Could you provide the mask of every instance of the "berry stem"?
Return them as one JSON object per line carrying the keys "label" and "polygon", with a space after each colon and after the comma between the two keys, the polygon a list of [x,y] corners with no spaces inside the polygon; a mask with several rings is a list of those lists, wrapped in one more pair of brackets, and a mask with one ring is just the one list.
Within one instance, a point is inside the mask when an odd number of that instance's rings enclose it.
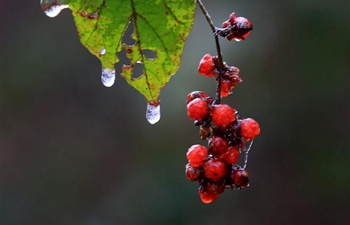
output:
{"label": "berry stem", "polygon": [[247,166],[248,160],[248,155],[251,148],[253,144],[253,139],[250,143],[248,148],[245,152],[245,158],[244,165],[242,169],[245,170]]}
{"label": "berry stem", "polygon": [[218,29],[215,26],[208,12],[205,7],[201,1],[202,0],[197,0],[197,2],[199,6],[211,28],[214,35],[216,46],[218,56],[219,64],[220,62],[219,69],[219,76],[217,82],[216,92],[215,99],[215,104],[220,104],[221,96],[220,97],[221,87],[221,83],[223,72],[224,65],[223,64],[223,59],[220,44],[219,39],[217,34],[216,34]]}

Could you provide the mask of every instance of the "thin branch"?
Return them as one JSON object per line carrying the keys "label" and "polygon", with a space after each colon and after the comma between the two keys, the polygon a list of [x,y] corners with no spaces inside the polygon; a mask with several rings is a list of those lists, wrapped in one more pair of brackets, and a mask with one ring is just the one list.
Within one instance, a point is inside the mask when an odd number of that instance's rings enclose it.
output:
{"label": "thin branch", "polygon": [[219,69],[219,76],[217,80],[216,94],[215,97],[215,104],[220,104],[221,96],[220,97],[221,87],[221,82],[223,73],[223,69],[224,67],[222,54],[220,45],[218,35],[216,35],[218,29],[217,29],[212,20],[208,12],[205,7],[201,1],[202,0],[197,0],[197,2],[199,6],[211,28],[214,35],[216,46],[218,56],[219,64],[220,62]]}

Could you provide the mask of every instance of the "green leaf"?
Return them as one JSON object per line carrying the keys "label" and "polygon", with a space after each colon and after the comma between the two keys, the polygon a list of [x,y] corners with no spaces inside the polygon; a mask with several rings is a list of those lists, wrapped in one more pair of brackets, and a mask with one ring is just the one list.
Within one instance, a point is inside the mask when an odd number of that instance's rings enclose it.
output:
{"label": "green leaf", "polygon": [[[139,0],[41,0],[42,7],[47,15],[53,17],[57,15],[62,9],[69,7],[72,12],[82,44],[93,54],[99,58],[102,64],[102,69],[109,75],[113,75],[114,70],[114,66],[119,60],[117,53],[124,49],[126,50],[126,54],[130,61],[130,65],[124,65],[122,69],[122,75],[128,83],[145,96],[148,102],[157,102],[162,87],[169,81],[171,76],[178,70],[180,63],[182,53],[186,39],[192,27],[194,18],[195,0],[150,0],[152,1]],[[132,37],[135,40],[135,44],[130,46],[121,42],[129,23],[132,23],[134,30]],[[142,76],[133,79],[133,69],[137,63],[142,63],[144,68]],[[156,52],[156,57],[153,59],[147,58],[143,53],[144,50],[150,50]]]}

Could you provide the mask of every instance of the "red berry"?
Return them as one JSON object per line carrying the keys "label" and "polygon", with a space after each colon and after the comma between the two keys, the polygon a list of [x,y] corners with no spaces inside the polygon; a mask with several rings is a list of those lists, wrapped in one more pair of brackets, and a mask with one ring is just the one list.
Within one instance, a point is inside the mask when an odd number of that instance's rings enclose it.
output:
{"label": "red berry", "polygon": [[201,120],[208,114],[209,110],[207,103],[205,100],[198,98],[197,98],[188,103],[187,105],[187,109],[188,113],[187,114],[190,119],[195,120]]}
{"label": "red berry", "polygon": [[239,158],[240,151],[239,150],[239,149],[232,147],[230,147],[227,152],[223,157],[223,158],[228,164],[232,164],[238,162]]}
{"label": "red berry", "polygon": [[249,141],[253,139],[260,134],[260,127],[259,125],[254,119],[250,118],[245,118],[247,119],[243,119],[241,123],[241,136],[245,139],[243,140]]}
{"label": "red berry", "polygon": [[207,204],[210,203],[215,200],[219,197],[219,194],[215,193],[210,193],[204,192],[204,191],[200,189],[199,191],[199,195],[203,203]]}
{"label": "red berry", "polygon": [[207,94],[205,92],[201,91],[194,91],[192,92],[187,95],[187,99],[186,104],[187,104],[193,100],[197,98],[202,98],[202,99],[207,97]]}
{"label": "red berry", "polygon": [[238,28],[231,34],[234,34],[235,38],[233,38],[237,41],[240,41],[245,39],[250,33],[252,29],[252,25],[249,20],[243,17],[236,17],[234,21],[234,25]]}
{"label": "red berry", "polygon": [[227,79],[222,79],[220,89],[220,96],[223,97],[227,97],[230,93],[233,88],[234,88],[234,84],[231,80]]}
{"label": "red berry", "polygon": [[212,57],[210,54],[205,54],[201,60],[200,61],[198,69],[199,74],[209,77],[213,76],[214,74],[214,65]]}
{"label": "red berry", "polygon": [[236,118],[235,113],[236,115],[236,110],[225,104],[217,104],[219,105],[214,105],[212,113],[212,120],[215,126],[226,126],[235,120]]}
{"label": "red berry", "polygon": [[197,168],[196,168],[192,166],[188,163],[187,165],[186,163],[185,171],[187,179],[191,181],[197,181],[199,178],[203,173],[203,169],[201,167]]}
{"label": "red berry", "polygon": [[207,158],[208,154],[206,147],[196,144],[198,145],[193,145],[188,149],[187,153],[186,157],[187,156],[188,161],[192,167],[198,167],[202,165],[204,160]]}
{"label": "red berry", "polygon": [[219,156],[227,152],[228,148],[228,145],[226,141],[222,137],[218,136],[214,136],[209,139],[208,147],[209,145],[210,153],[213,154],[215,156]]}
{"label": "red berry", "polygon": [[240,170],[236,170],[232,173],[232,177],[233,183],[237,188],[244,188],[248,186],[249,186],[249,183],[248,172],[245,170],[238,169]]}
{"label": "red berry", "polygon": [[226,170],[226,164],[222,161],[218,159],[213,158],[211,159],[210,159],[203,164],[203,166],[205,177],[206,177],[216,182],[226,175],[227,171]]}

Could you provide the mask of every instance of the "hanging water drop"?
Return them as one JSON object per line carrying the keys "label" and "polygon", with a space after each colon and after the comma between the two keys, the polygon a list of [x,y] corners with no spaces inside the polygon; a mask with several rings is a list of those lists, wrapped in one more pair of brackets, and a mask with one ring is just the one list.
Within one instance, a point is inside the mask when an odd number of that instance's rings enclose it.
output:
{"label": "hanging water drop", "polygon": [[114,84],[115,78],[115,70],[113,69],[109,69],[107,68],[102,70],[101,80],[104,86],[109,87],[110,87]]}
{"label": "hanging water drop", "polygon": [[159,102],[156,104],[152,103],[148,103],[147,106],[146,114],[146,118],[151,125],[152,123],[152,125],[158,122],[159,121],[161,116],[160,111],[160,106]]}
{"label": "hanging water drop", "polygon": [[50,17],[56,17],[63,9],[68,8],[69,8],[69,5],[58,2],[60,1],[46,0],[41,0],[40,2],[43,9],[46,15]]}
{"label": "hanging water drop", "polygon": [[101,56],[105,55],[106,51],[105,47],[104,49],[103,47],[99,52],[99,54],[100,58]]}

